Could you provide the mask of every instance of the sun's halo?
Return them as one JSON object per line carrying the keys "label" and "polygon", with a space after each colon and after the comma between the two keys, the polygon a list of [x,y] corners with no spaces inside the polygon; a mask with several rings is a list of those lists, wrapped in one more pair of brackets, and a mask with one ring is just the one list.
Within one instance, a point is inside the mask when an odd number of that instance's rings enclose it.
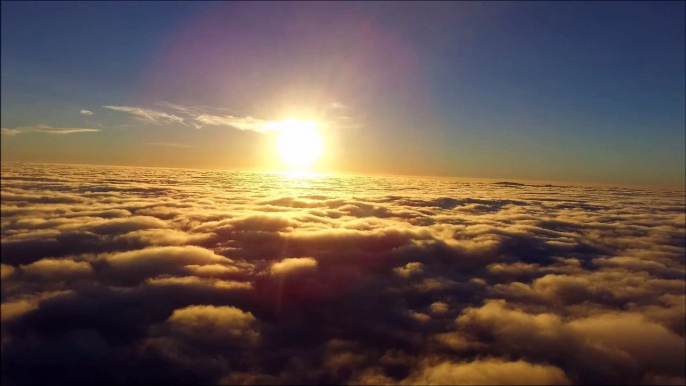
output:
{"label": "sun's halo", "polygon": [[281,157],[290,167],[301,168],[307,167],[314,163],[321,155],[323,147],[322,139],[316,129],[317,124],[313,121],[305,121],[292,119],[281,122],[280,133],[278,140],[278,150]]}

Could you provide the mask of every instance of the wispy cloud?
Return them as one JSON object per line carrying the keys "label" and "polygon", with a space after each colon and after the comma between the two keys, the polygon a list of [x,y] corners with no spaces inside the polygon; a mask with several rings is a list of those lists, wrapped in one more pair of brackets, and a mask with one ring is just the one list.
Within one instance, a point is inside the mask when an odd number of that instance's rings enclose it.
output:
{"label": "wispy cloud", "polygon": [[36,132],[40,133],[44,133],[56,135],[63,135],[79,133],[93,132],[97,132],[101,131],[100,129],[82,128],[56,128],[46,125],[38,125],[34,126],[17,127],[13,129],[6,128],[2,128],[2,135],[9,136],[14,136],[23,133]]}
{"label": "wispy cloud", "polygon": [[[138,107],[116,106],[104,106],[102,107],[135,115],[148,120],[160,123],[180,123],[198,129],[208,125],[213,126],[226,126],[241,130],[247,131],[264,132],[278,130],[278,122],[256,118],[249,116],[243,117],[239,117],[226,114],[216,114],[227,110],[226,109],[206,106],[184,106],[164,101],[155,103],[157,106],[174,111],[170,113]],[[188,116],[183,118],[175,114]]]}
{"label": "wispy cloud", "polygon": [[[271,131],[280,131],[283,127],[282,122],[278,121],[261,119],[250,116],[241,117],[220,113],[226,111],[226,109],[214,107],[202,106],[185,106],[163,101],[155,103],[158,106],[166,109],[173,110],[173,112],[165,112],[138,107],[116,106],[106,105],[102,107],[114,110],[128,113],[139,117],[146,120],[158,123],[179,123],[199,130],[205,126],[221,126],[234,128],[239,130],[263,133]],[[346,109],[347,107],[340,103],[334,102],[329,105],[330,108],[337,109]],[[318,123],[328,125],[329,122],[320,122]]]}
{"label": "wispy cloud", "polygon": [[178,116],[171,114],[154,110],[146,109],[137,107],[119,106],[115,106],[105,105],[102,107],[109,109],[122,112],[128,113],[152,122],[159,123],[163,122],[166,123],[176,123],[185,124],[184,119]]}
{"label": "wispy cloud", "polygon": [[251,117],[236,117],[228,115],[223,116],[206,114],[201,114],[193,118],[194,120],[204,125],[229,126],[242,130],[246,130],[259,132],[263,132],[272,130],[274,121],[268,121]]}
{"label": "wispy cloud", "polygon": [[183,148],[189,148],[193,146],[176,143],[168,143],[148,142],[147,145],[156,146],[172,147]]}
{"label": "wispy cloud", "polygon": [[22,132],[22,131],[16,129],[2,128],[1,131],[2,135],[9,136],[14,136]]}
{"label": "wispy cloud", "polygon": [[173,110],[179,113],[193,117],[203,113],[209,109],[203,106],[184,106],[164,101],[156,102],[156,105],[167,109]]}
{"label": "wispy cloud", "polygon": [[92,112],[88,110],[82,110],[81,109],[80,114],[89,116],[94,114],[92,113],[94,112]]}
{"label": "wispy cloud", "polygon": [[195,116],[209,111],[222,112],[229,112],[229,110],[221,107],[200,105],[184,106],[178,104],[172,103],[165,101],[161,101],[156,103],[156,105],[162,107],[174,110],[191,116]]}
{"label": "wispy cloud", "polygon": [[37,132],[52,134],[62,135],[78,133],[93,132],[97,132],[102,131],[98,129],[78,128],[47,128],[43,129],[36,129],[32,131]]}

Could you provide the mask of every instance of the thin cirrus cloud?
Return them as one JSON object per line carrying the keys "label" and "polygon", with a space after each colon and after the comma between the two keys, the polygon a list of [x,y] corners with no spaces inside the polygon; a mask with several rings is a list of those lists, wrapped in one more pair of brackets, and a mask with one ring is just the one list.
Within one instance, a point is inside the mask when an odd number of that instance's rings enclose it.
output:
{"label": "thin cirrus cloud", "polygon": [[[164,106],[172,108],[179,112],[189,116],[191,121],[190,125],[199,130],[203,125],[224,126],[230,126],[242,130],[261,132],[267,131],[269,121],[248,117],[236,117],[228,115],[214,115],[203,112],[197,108],[187,107],[165,103]],[[127,113],[134,115],[145,120],[157,123],[177,123],[186,125],[185,119],[174,114],[148,109],[137,107],[104,105],[104,108]]]}
{"label": "thin cirrus cloud", "polygon": [[162,142],[149,142],[146,144],[153,146],[171,147],[182,148],[189,148],[193,146],[176,143]]}
{"label": "thin cirrus cloud", "polygon": [[[217,114],[216,111],[225,111],[225,109],[205,106],[183,106],[166,102],[158,102],[157,105],[161,107],[173,110],[176,113],[171,113],[139,107],[119,106],[105,105],[104,108],[127,113],[134,115],[147,121],[158,123],[174,124],[178,123],[198,129],[200,129],[205,126],[216,126],[229,127],[240,130],[262,133],[282,130],[281,122],[272,120],[268,120],[257,118],[250,116],[241,117],[228,114]],[[348,122],[353,118],[345,116],[346,121],[345,125],[341,126],[341,122],[331,122],[337,124],[337,127],[355,127],[360,126]],[[335,101],[329,105],[330,108],[339,110],[347,108],[342,104]],[[184,115],[187,117],[181,117],[178,115]]]}
{"label": "thin cirrus cloud", "polygon": [[223,116],[206,114],[202,114],[195,117],[194,119],[202,125],[229,126],[240,130],[260,132],[264,132],[272,130],[273,125],[273,121],[267,121],[251,117],[236,117],[228,115]]}
{"label": "thin cirrus cloud", "polygon": [[105,105],[102,107],[109,109],[126,113],[133,115],[144,120],[156,123],[174,123],[185,124],[184,119],[175,115],[153,110],[136,107],[122,106],[115,106]]}
{"label": "thin cirrus cloud", "polygon": [[80,114],[89,116],[94,114],[92,113],[94,112],[87,110],[82,110],[81,109]]}
{"label": "thin cirrus cloud", "polygon": [[19,134],[28,133],[43,133],[55,135],[63,135],[81,133],[93,132],[97,132],[101,131],[100,129],[82,128],[57,128],[46,125],[39,125],[35,126],[29,126],[17,127],[13,129],[5,128],[1,128],[2,135],[9,136],[15,136]]}

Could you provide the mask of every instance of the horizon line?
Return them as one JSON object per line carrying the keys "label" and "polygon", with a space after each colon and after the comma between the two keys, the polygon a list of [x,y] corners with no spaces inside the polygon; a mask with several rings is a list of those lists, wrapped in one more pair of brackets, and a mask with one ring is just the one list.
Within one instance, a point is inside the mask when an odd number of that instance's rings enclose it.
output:
{"label": "horizon line", "polygon": [[[321,176],[336,175],[366,177],[391,177],[437,179],[460,180],[473,180],[481,182],[498,183],[506,183],[511,182],[518,183],[522,183],[523,185],[538,186],[555,184],[557,186],[593,187],[614,188],[622,188],[636,190],[641,190],[671,192],[686,192],[686,185],[680,187],[672,186],[668,187],[664,186],[660,187],[643,184],[633,184],[609,183],[582,181],[549,180],[537,179],[510,178],[508,177],[497,178],[491,177],[471,177],[448,175],[430,175],[383,173],[335,172],[318,172],[312,171],[312,173]],[[0,164],[10,163],[33,164],[59,165],[82,166],[95,166],[129,168],[146,168],[192,170],[210,170],[240,173],[248,172],[257,173],[287,173],[290,171],[278,170],[250,169],[235,169],[219,167],[191,167],[169,166],[123,165],[103,163],[54,162],[26,161],[0,160]]]}

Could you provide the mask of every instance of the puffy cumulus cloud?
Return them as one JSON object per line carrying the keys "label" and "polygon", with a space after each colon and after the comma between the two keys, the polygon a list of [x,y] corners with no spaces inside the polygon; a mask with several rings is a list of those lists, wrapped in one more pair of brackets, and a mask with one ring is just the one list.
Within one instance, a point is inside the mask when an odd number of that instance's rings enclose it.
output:
{"label": "puffy cumulus cloud", "polygon": [[547,365],[533,364],[523,361],[508,362],[493,359],[491,360],[477,360],[467,363],[455,363],[445,362],[422,369],[420,373],[410,379],[412,384],[438,385],[455,384],[493,385],[509,385],[513,384],[524,385],[562,385],[571,383],[563,371],[553,366]]}
{"label": "puffy cumulus cloud", "polygon": [[423,269],[424,265],[418,262],[411,262],[413,263],[408,263],[403,267],[394,268],[394,272],[398,275],[404,277],[408,277],[419,274],[423,273]]}
{"label": "puffy cumulus cloud", "polygon": [[430,309],[432,313],[437,314],[444,314],[448,311],[449,307],[447,303],[442,302],[438,301],[440,302],[435,302],[430,305]]}
{"label": "puffy cumulus cloud", "polygon": [[151,228],[135,230],[115,236],[114,240],[128,243],[132,245],[169,246],[180,246],[192,244],[200,244],[210,239],[211,235],[199,233],[190,234],[185,232],[172,229],[157,229]]}
{"label": "puffy cumulus cloud", "polygon": [[299,272],[310,271],[317,267],[317,261],[312,258],[288,258],[281,261],[274,263],[271,267],[271,273],[274,275],[282,275],[295,273]]}
{"label": "puffy cumulus cloud", "polygon": [[1,264],[0,267],[1,268],[0,273],[1,273],[0,278],[4,280],[8,278],[12,275],[13,275],[16,270],[13,266],[4,264]]}
{"label": "puffy cumulus cloud", "polygon": [[244,282],[216,279],[218,278],[202,278],[197,276],[175,277],[162,276],[162,277],[151,278],[146,280],[146,283],[150,285],[169,286],[176,286],[188,288],[201,287],[211,287],[219,289],[232,290],[238,290],[242,289],[245,290],[253,288],[251,282]]}
{"label": "puffy cumulus cloud", "polygon": [[[44,300],[70,293],[67,291],[45,291],[35,294],[24,294],[17,296],[7,296],[7,299],[3,299],[2,305],[0,307],[0,321],[5,322],[20,316],[30,311],[37,309],[40,302]],[[5,338],[3,330],[3,340]]]}
{"label": "puffy cumulus cloud", "polygon": [[91,277],[93,273],[91,266],[88,262],[79,262],[71,260],[59,259],[43,259],[28,265],[21,266],[21,272],[34,280],[71,280]]}
{"label": "puffy cumulus cloud", "polygon": [[502,300],[490,300],[483,307],[465,309],[456,321],[460,329],[475,339],[480,336],[490,336],[502,351],[514,355],[553,362],[569,368],[569,373],[575,375],[579,381],[592,383],[607,382],[613,379],[622,383],[635,381],[648,374],[657,374],[683,377],[686,346],[682,337],[662,325],[649,320],[642,315],[630,312],[607,311],[591,316],[571,319],[552,313],[535,314],[511,308]]}
{"label": "puffy cumulus cloud", "polygon": [[[9,383],[80,383],[291,384],[567,384],[685,384],[686,289],[685,278],[686,221],[684,192],[659,192],[609,188],[453,181],[444,179],[322,176],[301,179],[272,174],[190,170],[2,163],[0,209],[2,380]],[[259,131],[269,122],[227,116],[226,112],[165,104],[174,114],[136,108],[114,109],[156,122],[181,123],[178,113],[192,124],[223,125]]]}
{"label": "puffy cumulus cloud", "polygon": [[421,323],[425,323],[431,320],[430,316],[426,314],[410,310],[405,313],[409,316],[409,317]]}
{"label": "puffy cumulus cloud", "polygon": [[151,247],[132,251],[103,255],[95,262],[102,263],[99,267],[104,274],[123,279],[142,280],[164,274],[180,274],[186,271],[186,266],[194,266],[189,270],[198,269],[194,267],[205,265],[232,265],[232,260],[216,254],[212,251],[204,248],[193,246],[166,246],[164,247]]}
{"label": "puffy cumulus cloud", "polygon": [[177,334],[188,340],[206,341],[215,344],[226,341],[242,341],[253,345],[259,337],[259,333],[256,329],[256,319],[252,314],[230,306],[221,307],[197,305],[175,310],[165,323],[173,335]]}
{"label": "puffy cumulus cloud", "polygon": [[385,375],[377,369],[366,370],[353,384],[432,385],[568,385],[570,381],[562,370],[554,366],[543,364],[534,364],[523,361],[505,361],[501,359],[490,358],[492,359],[479,359],[469,362],[463,362],[459,363],[448,361],[436,363],[434,359],[426,359],[418,370],[407,378],[399,382]]}

